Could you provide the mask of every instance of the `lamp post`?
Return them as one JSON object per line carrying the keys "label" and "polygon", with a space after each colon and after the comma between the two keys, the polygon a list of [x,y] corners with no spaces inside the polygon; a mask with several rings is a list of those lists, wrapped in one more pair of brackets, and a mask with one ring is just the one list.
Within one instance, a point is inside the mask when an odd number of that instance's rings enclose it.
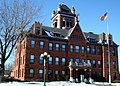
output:
{"label": "lamp post", "polygon": [[41,53],[41,57],[44,58],[44,85],[42,86],[46,86],[46,59],[50,57],[50,55],[46,52],[45,51],[42,55]]}

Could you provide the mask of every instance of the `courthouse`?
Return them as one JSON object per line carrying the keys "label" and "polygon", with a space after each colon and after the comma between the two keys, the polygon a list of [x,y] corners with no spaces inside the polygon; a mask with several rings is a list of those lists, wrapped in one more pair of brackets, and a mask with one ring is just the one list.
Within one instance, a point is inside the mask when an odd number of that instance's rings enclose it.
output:
{"label": "courthouse", "polygon": [[[51,27],[47,26],[43,26],[40,22],[35,22],[28,31],[22,31],[20,35],[20,37],[17,43],[16,52],[14,63],[14,71],[13,69],[14,74],[14,78],[19,80],[26,81],[43,81],[44,68],[43,66],[44,62],[44,58],[40,57],[42,56],[40,55],[46,52],[50,55],[48,59],[46,59],[46,80],[48,81],[52,81],[61,80],[59,81],[68,80],[77,82],[81,82],[81,77],[82,75],[83,79],[87,79],[91,78],[95,81],[99,81],[104,78],[107,82],[108,80],[109,71],[108,52],[108,43],[109,41],[110,60],[110,65],[111,77],[112,81],[117,80],[119,79],[118,60],[118,46],[113,39],[112,35],[110,34],[101,33],[97,34],[93,32],[83,32],[83,28],[81,28],[80,23],[80,19],[78,18],[78,14],[76,14],[75,9],[74,7],[69,8],[67,5],[63,4],[59,4],[57,10],[53,10],[52,12],[52,16],[51,21],[52,21],[52,25]],[[108,42],[107,38],[110,38]]]}

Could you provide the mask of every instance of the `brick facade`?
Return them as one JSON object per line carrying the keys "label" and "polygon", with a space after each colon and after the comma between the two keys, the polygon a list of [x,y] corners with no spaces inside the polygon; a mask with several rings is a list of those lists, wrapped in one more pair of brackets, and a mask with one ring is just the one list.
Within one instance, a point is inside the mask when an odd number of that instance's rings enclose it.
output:
{"label": "brick facade", "polygon": [[[14,78],[17,79],[25,81],[43,81],[43,71],[44,73],[43,66],[43,59],[42,61],[40,57],[45,51],[49,54],[51,58],[47,59],[46,66],[46,78],[48,81],[57,80],[62,80],[69,79],[70,75],[69,62],[73,62],[77,61],[81,63],[84,61],[86,63],[90,62],[91,66],[91,74],[87,75],[89,72],[90,74],[89,70],[82,69],[78,69],[78,71],[76,72],[76,69],[73,69],[72,75],[74,80],[76,76],[77,76],[79,80],[80,80],[80,75],[82,70],[86,76],[86,77],[90,77],[90,76],[95,80],[97,81],[97,78],[104,77],[107,81],[108,79],[108,71],[107,64],[108,56],[106,51],[107,49],[108,43],[106,42],[106,38],[102,37],[102,39],[98,39],[100,38],[99,35],[101,34],[87,33],[83,33],[78,21],[75,21],[75,14],[70,12],[66,13],[67,12],[62,12],[62,9],[70,10],[69,9],[66,5],[62,4],[63,5],[60,5],[61,10],[55,13],[53,11],[52,24],[53,22],[53,27],[46,27],[36,22],[35,23],[30,30],[21,37],[18,41],[16,50],[16,54],[14,64]],[[111,39],[112,43],[110,43],[110,55],[111,75],[112,81],[117,80],[119,79],[118,62],[118,45],[112,40]],[[67,21],[65,24],[70,27],[63,27],[63,21],[65,21],[69,19],[69,26]],[[91,36],[95,37],[95,41],[91,41],[90,38]],[[58,22],[56,26],[54,26],[54,22]],[[107,36],[106,34],[102,34],[103,36]],[[38,33],[36,35],[36,33],[38,29]],[[70,21],[71,22],[73,23],[71,25]]]}

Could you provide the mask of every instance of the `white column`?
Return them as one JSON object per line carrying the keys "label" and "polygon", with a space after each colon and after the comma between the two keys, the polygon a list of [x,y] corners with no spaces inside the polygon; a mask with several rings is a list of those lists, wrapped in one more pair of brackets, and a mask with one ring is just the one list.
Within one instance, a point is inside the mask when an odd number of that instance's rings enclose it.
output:
{"label": "white column", "polygon": [[73,68],[70,67],[70,80],[68,81],[73,82]]}

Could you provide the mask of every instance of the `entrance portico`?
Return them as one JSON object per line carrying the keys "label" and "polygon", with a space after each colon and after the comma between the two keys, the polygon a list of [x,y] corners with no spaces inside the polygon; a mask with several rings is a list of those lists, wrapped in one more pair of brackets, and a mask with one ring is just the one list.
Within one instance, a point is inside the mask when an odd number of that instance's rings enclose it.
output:
{"label": "entrance portico", "polygon": [[73,81],[78,82],[86,82],[90,77],[91,79],[91,64],[89,63],[84,63],[86,62],[82,63],[74,62],[69,62],[69,66],[68,66],[70,70],[70,80],[69,78],[70,82],[75,82]]}

